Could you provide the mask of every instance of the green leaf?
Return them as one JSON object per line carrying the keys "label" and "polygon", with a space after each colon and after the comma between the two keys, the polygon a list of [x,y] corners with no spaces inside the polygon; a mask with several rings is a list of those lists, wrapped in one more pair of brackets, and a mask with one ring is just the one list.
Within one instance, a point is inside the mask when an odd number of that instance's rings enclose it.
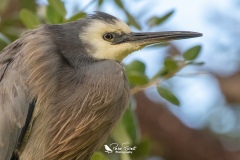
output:
{"label": "green leaf", "polygon": [[113,131],[111,136],[112,136],[113,139],[119,144],[121,144],[126,142],[130,144],[132,144],[132,141],[130,137],[127,132],[126,128],[123,122],[121,121],[119,121],[116,125]]}
{"label": "green leaf", "polygon": [[133,17],[130,13],[125,10],[125,14],[126,14],[128,19],[128,23],[136,28],[136,29],[141,30],[141,26],[139,24],[136,20],[137,19]]}
{"label": "green leaf", "polygon": [[46,9],[46,19],[48,23],[52,24],[56,24],[63,23],[64,19],[59,13],[54,10],[52,6],[48,5]]}
{"label": "green leaf", "polygon": [[0,51],[4,49],[7,45],[6,43],[1,41],[1,38],[0,41]]}
{"label": "green leaf", "polygon": [[166,60],[165,58],[164,65],[169,72],[175,71],[178,67],[178,65],[176,61],[175,61],[171,58],[167,58]]}
{"label": "green leaf", "polygon": [[125,67],[126,73],[128,77],[128,79],[131,85],[143,85],[149,82],[149,80],[147,76],[145,75],[145,71],[146,67],[144,63],[140,61],[136,60],[135,60]]}
{"label": "green leaf", "polygon": [[136,122],[136,116],[134,112],[133,111],[131,106],[129,106],[126,110],[123,116],[122,120],[124,125],[125,125],[126,129],[127,132],[133,143],[133,144],[137,143],[138,138],[139,138],[137,125]]}
{"label": "green leaf", "polygon": [[146,67],[144,63],[138,60],[135,60],[133,61],[125,67],[126,72],[136,71],[141,73],[144,74],[145,74],[145,71]]}
{"label": "green leaf", "polygon": [[37,16],[38,15],[36,15],[31,11],[27,9],[21,9],[20,12],[20,18],[22,22],[27,28],[32,29],[36,27],[36,26],[40,24],[40,22]]}
{"label": "green leaf", "polygon": [[108,160],[108,159],[103,153],[99,152],[94,152],[93,156],[92,154],[91,160]]}
{"label": "green leaf", "polygon": [[135,146],[137,147],[135,151],[132,153],[131,157],[135,159],[143,159],[148,156],[150,151],[151,145],[151,143],[149,139],[143,138],[145,139],[143,139]]}
{"label": "green leaf", "polygon": [[149,19],[148,22],[147,22],[150,27],[151,27],[162,24],[164,22],[171,17],[171,16],[174,12],[174,10],[173,10],[169,12],[168,13],[161,17],[156,17],[156,16]]}
{"label": "green leaf", "polygon": [[165,76],[174,72],[178,69],[178,63],[174,60],[171,58],[166,58],[164,62],[164,67],[155,74],[152,79],[156,79],[156,78]]}
{"label": "green leaf", "polygon": [[104,0],[98,0],[98,7],[99,7],[103,4]]}
{"label": "green leaf", "polygon": [[127,75],[130,85],[134,86],[135,85],[143,85],[148,83],[149,81],[148,77],[146,75],[139,72],[133,71],[129,72],[128,71]]}
{"label": "green leaf", "polygon": [[118,7],[124,10],[125,10],[124,7],[124,6],[121,0],[114,0]]}
{"label": "green leaf", "polygon": [[60,15],[63,17],[67,16],[66,15],[66,10],[64,5],[62,1],[60,0],[48,0],[49,5]]}
{"label": "green leaf", "polygon": [[199,54],[201,50],[201,46],[196,46],[194,47],[193,47],[187,50],[183,55],[184,59],[187,60],[187,61],[196,59]]}
{"label": "green leaf", "polygon": [[37,5],[36,6],[36,1],[34,0],[19,0],[20,2],[19,6],[20,4],[20,8],[24,8],[29,10],[35,13],[36,13]]}
{"label": "green leaf", "polygon": [[68,22],[75,21],[79,19],[84,18],[86,15],[86,13],[82,12],[80,12],[76,14],[71,17],[66,21]]}
{"label": "green leaf", "polygon": [[117,5],[118,7],[122,9],[125,13],[128,19],[128,24],[134,26],[136,29],[141,30],[141,26],[139,24],[136,20],[136,18],[135,18],[125,9],[123,4],[122,1],[123,0],[114,0],[114,1]]}
{"label": "green leaf", "polygon": [[156,78],[164,76],[168,74],[169,72],[167,68],[165,67],[164,67],[156,73],[153,77],[152,79],[156,79]]}
{"label": "green leaf", "polygon": [[157,90],[161,97],[162,97],[167,100],[173,104],[177,105],[178,107],[180,104],[180,103],[178,99],[171,91],[166,88],[159,86],[158,85]]}

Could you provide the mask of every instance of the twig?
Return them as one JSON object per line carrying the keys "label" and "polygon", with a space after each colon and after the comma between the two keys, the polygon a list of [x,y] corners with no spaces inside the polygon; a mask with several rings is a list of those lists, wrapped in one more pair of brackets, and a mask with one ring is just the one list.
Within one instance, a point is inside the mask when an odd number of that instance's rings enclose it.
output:
{"label": "twig", "polygon": [[206,72],[198,72],[196,73],[187,73],[179,74],[175,74],[175,76],[181,77],[185,77],[195,75],[206,75],[210,73]]}
{"label": "twig", "polygon": [[141,86],[135,86],[135,87],[131,89],[131,94],[133,95],[143,90],[156,84],[157,84],[158,80],[159,79],[153,79],[155,80],[151,80],[148,84]]}
{"label": "twig", "polygon": [[[159,84],[160,79],[159,81],[160,76],[158,72],[156,75],[154,75],[150,82],[148,84],[141,86],[135,86],[135,87],[131,89],[131,94],[133,95],[147,88],[157,84],[158,82]],[[179,66],[175,71],[168,74],[162,77],[163,80],[160,82],[162,82],[171,78],[172,77],[183,68],[186,66],[186,63],[183,61],[182,60],[180,64],[179,62]]]}

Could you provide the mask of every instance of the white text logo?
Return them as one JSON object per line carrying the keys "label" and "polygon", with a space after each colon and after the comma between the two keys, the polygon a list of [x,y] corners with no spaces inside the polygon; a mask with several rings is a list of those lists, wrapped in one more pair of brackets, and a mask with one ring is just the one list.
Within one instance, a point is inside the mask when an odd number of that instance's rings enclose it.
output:
{"label": "white text logo", "polygon": [[132,147],[131,148],[128,144],[130,143],[126,142],[124,143],[121,144],[123,145],[116,144],[118,143],[113,143],[109,145],[104,145],[105,149],[105,152],[110,153],[117,153],[128,154],[132,154],[132,152],[136,150],[137,147],[136,146]]}

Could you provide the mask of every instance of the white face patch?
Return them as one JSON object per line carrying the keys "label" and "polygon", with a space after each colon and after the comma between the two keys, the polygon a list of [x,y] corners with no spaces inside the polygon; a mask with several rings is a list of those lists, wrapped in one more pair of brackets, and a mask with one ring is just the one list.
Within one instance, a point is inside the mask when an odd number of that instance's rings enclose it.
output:
{"label": "white face patch", "polygon": [[91,45],[91,47],[94,47],[94,54],[92,50],[87,51],[94,57],[98,59],[113,59],[118,61],[122,61],[122,59],[126,57],[130,53],[139,49],[139,47],[134,45],[135,44],[127,43],[122,43],[114,45],[110,42],[103,39],[104,32],[105,33],[114,32],[120,34],[124,32],[125,33],[129,33],[132,31],[131,30],[127,24],[120,20],[115,20],[115,24],[109,23],[99,20],[94,20],[85,28],[84,33],[80,33],[80,38],[83,42]]}

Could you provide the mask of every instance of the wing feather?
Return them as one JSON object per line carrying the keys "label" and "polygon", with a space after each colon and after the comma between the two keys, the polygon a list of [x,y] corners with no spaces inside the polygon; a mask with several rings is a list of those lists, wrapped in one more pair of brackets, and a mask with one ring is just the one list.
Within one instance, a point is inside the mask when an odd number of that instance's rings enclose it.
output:
{"label": "wing feather", "polygon": [[21,70],[21,56],[18,55],[23,54],[19,51],[21,50],[22,41],[23,40],[19,39],[4,49],[0,55],[0,160],[9,160],[11,157],[16,145],[21,130],[25,123],[28,111],[29,105],[29,101],[28,99],[24,77]]}

